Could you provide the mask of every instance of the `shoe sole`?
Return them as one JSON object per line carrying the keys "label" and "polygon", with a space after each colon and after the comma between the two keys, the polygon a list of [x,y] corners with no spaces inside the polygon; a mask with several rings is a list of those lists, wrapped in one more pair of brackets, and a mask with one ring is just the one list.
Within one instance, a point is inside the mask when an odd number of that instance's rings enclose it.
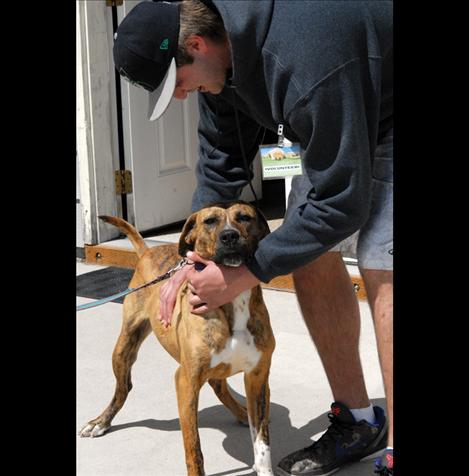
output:
{"label": "shoe sole", "polygon": [[366,461],[371,460],[381,455],[382,448],[375,452],[364,457],[358,460],[353,461],[345,464],[330,471],[326,473],[321,473],[320,475],[316,475],[313,473],[304,473],[298,474],[288,473],[278,466],[274,468],[274,472],[275,476],[328,476],[333,474],[344,468],[349,465],[361,461]]}
{"label": "shoe sole", "polygon": [[[277,466],[274,470],[274,472],[275,476],[298,476],[287,472],[278,467]],[[341,466],[327,473],[323,473],[319,476],[328,476],[338,471],[344,467],[345,466]],[[312,473],[302,473],[301,476],[307,476]]]}

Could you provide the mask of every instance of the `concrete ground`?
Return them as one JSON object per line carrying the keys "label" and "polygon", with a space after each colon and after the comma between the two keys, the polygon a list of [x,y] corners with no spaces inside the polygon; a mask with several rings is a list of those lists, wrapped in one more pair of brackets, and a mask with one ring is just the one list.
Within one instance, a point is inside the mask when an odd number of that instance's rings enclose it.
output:
{"label": "concrete ground", "polygon": [[[102,437],[90,439],[77,437],[77,475],[82,476],[184,476],[186,472],[182,438],[179,426],[174,379],[177,364],[161,347],[152,333],[143,344],[132,373],[133,388],[124,406],[114,419],[112,428]],[[264,290],[265,301],[269,311],[276,342],[270,376],[271,402],[270,434],[273,466],[288,453],[311,443],[311,439],[317,439],[328,426],[327,413],[332,402],[332,395],[318,355],[302,320],[294,293],[280,291]],[[122,304],[109,303],[77,314],[77,432],[86,422],[99,415],[108,404],[114,392],[114,378],[111,363],[111,355],[120,330]],[[207,476],[252,475],[253,454],[248,427],[239,425],[216,397],[208,384],[202,388],[199,405],[199,431]],[[360,348],[368,392],[374,404],[385,406],[383,389],[371,316],[367,303],[360,302],[362,325]],[[335,474],[342,476],[373,476],[373,458],[342,469]],[[229,379],[229,383],[242,400],[244,395],[242,373]],[[77,263],[77,274],[89,272],[103,267]],[[77,297],[77,304],[89,302],[86,298]]]}

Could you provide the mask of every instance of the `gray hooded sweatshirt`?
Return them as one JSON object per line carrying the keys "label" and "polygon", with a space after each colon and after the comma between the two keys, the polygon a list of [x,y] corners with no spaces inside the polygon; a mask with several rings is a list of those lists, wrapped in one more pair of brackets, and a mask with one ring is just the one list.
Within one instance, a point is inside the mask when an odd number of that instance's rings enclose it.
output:
{"label": "gray hooded sweatshirt", "polygon": [[235,120],[234,107],[238,108],[242,138],[248,161],[252,161],[256,154],[263,127],[276,132],[279,124],[283,124],[285,136],[303,148],[302,166],[312,185],[302,204],[293,211],[280,227],[262,240],[256,253],[246,264],[251,272],[264,283],[276,276],[286,274],[312,261],[363,226],[370,214],[373,154],[378,140],[392,127],[393,93],[392,1],[261,0],[253,1],[213,0],[214,5],[222,17],[232,50],[232,76],[219,95],[199,93],[200,120],[198,130],[200,142],[199,159],[196,170],[198,185],[193,197],[192,208],[196,210],[213,202],[237,198],[247,182]]}

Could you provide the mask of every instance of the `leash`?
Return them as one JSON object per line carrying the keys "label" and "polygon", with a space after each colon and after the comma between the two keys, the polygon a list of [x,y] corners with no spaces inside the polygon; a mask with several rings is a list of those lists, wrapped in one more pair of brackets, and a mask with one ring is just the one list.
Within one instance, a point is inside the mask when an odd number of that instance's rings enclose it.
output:
{"label": "leash", "polygon": [[154,284],[169,278],[176,272],[178,271],[188,264],[187,258],[183,258],[174,268],[172,268],[162,275],[161,275],[149,282],[143,284],[135,288],[128,288],[121,292],[105,298],[95,301],[77,306],[76,311],[79,311],[95,307],[106,303],[140,290]]}

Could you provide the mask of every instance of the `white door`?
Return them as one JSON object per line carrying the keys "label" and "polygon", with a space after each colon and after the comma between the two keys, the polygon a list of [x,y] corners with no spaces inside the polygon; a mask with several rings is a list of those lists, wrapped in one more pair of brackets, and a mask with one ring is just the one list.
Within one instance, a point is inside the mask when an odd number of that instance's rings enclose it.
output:
{"label": "white door", "polygon": [[[133,86],[121,78],[124,149],[126,169],[132,171],[133,185],[133,192],[127,196],[128,202],[128,218],[139,230],[143,231],[185,219],[189,215],[192,195],[196,182],[194,168],[197,157],[197,131],[198,111],[196,97],[191,97],[184,101],[173,101],[167,111],[158,121],[150,122],[147,118],[147,100],[148,94],[145,90]],[[118,9],[118,22],[139,2],[127,0]]]}
{"label": "white door", "polygon": [[128,195],[128,218],[141,231],[161,226],[181,220],[188,216],[193,191],[196,185],[194,169],[197,156],[197,107],[196,98],[192,97],[185,101],[173,101],[162,118],[154,122],[149,122],[147,118],[147,93],[128,84],[122,79],[124,142],[126,169],[131,170],[133,181],[133,193]]}
{"label": "white door", "polygon": [[[197,132],[198,116],[197,93],[191,94],[185,101],[173,100],[165,113],[158,121],[150,122],[147,118],[147,91],[130,85],[126,80],[121,80],[124,147],[126,169],[132,171],[133,185],[133,193],[128,195],[128,220],[134,224],[138,230],[143,231],[183,220],[190,214],[192,195],[196,186],[195,169],[198,153],[198,141]],[[118,22],[122,21],[123,17],[140,1],[126,0],[118,10]],[[252,182],[259,199],[261,195],[261,183],[259,179]],[[245,190],[242,198],[252,200],[252,192]],[[261,175],[255,169],[256,177]]]}

